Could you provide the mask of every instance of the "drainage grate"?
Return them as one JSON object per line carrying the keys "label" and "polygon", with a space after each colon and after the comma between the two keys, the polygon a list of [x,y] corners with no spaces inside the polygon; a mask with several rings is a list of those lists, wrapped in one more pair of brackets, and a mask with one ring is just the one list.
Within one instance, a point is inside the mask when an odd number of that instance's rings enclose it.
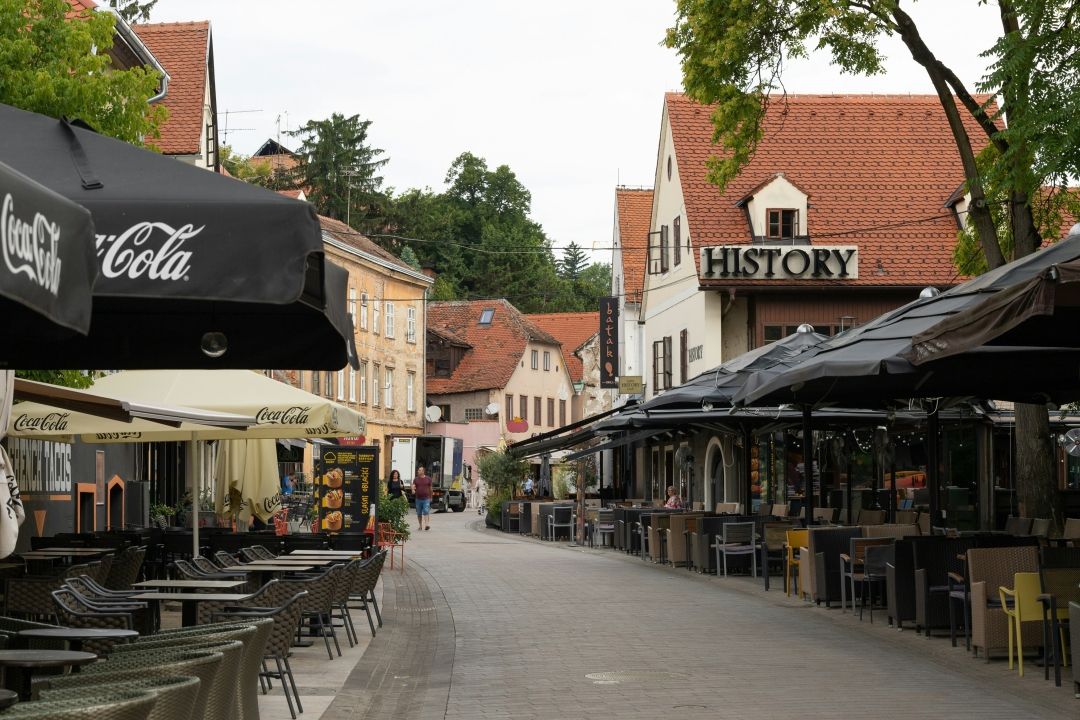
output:
{"label": "drainage grate", "polygon": [[586,674],[586,678],[594,681],[594,684],[608,685],[626,683],[651,683],[688,677],[682,673],[659,671],[612,671]]}

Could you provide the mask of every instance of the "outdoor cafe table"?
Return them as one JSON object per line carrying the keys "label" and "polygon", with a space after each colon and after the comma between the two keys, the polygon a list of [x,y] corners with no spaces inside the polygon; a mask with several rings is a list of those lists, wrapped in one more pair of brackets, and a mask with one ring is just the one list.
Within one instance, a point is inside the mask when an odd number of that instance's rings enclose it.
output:
{"label": "outdoor cafe table", "polygon": [[348,559],[362,556],[363,551],[357,550],[316,550],[293,550],[280,557],[291,557],[306,558],[310,556]]}
{"label": "outdoor cafe table", "polygon": [[263,585],[269,580],[271,575],[275,573],[300,572],[305,572],[318,569],[310,564],[285,564],[273,563],[268,561],[260,564],[252,563],[239,566],[232,566],[247,572],[258,573],[258,585]]}
{"label": "outdoor cafe table", "polygon": [[0,650],[0,666],[3,670],[5,686],[17,692],[21,700],[26,701],[31,699],[32,672],[37,669],[54,669],[85,665],[96,660],[97,656],[93,653],[70,651],[46,650]]}
{"label": "outdoor cafe table", "polygon": [[66,641],[70,650],[81,651],[84,640],[130,640],[139,636],[138,631],[118,628],[92,628],[57,627],[53,628],[34,628],[17,631],[17,636],[21,639],[43,639],[62,640]]}
{"label": "outdoor cafe table", "polygon": [[338,562],[344,562],[347,558],[333,559],[329,559],[318,557],[306,557],[302,559],[295,559],[281,558],[270,560],[256,560],[246,563],[242,563],[238,566],[229,566],[232,567],[257,567],[261,565],[326,565]]}
{"label": "outdoor cafe table", "polygon": [[187,579],[173,580],[165,579],[163,580],[149,580],[133,583],[133,587],[165,591],[170,590],[180,591],[187,590],[231,590],[244,585],[246,581],[240,580],[209,580]]}
{"label": "outdoor cafe table", "polygon": [[201,593],[171,592],[155,592],[154,591],[131,595],[128,599],[143,601],[153,601],[159,613],[161,601],[180,602],[182,607],[182,625],[186,627],[197,625],[197,606],[199,602],[239,602],[248,598],[251,594],[243,593]]}

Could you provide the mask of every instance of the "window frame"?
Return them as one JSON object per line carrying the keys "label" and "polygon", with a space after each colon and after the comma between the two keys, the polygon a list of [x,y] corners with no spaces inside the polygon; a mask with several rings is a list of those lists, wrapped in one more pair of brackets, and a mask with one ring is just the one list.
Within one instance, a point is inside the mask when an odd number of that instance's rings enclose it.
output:
{"label": "window frame", "polygon": [[380,407],[380,369],[381,367],[379,363],[373,363],[371,392],[372,394],[371,403],[372,407]]}
{"label": "window frame", "polygon": [[339,401],[344,401],[345,397],[345,382],[344,369],[339,369],[335,378],[336,390],[336,399]]}
{"label": "window frame", "polygon": [[566,400],[560,398],[559,403],[559,409],[560,427],[566,425]]}
{"label": "window frame", "polygon": [[[765,214],[765,237],[770,240],[792,240],[799,237],[800,221],[800,214],[799,209],[795,208],[767,208]],[[783,235],[784,219],[784,213],[791,213],[791,236]],[[777,214],[777,234],[772,234],[773,220],[773,214]]]}
{"label": "window frame", "polygon": [[366,405],[368,401],[367,392],[367,382],[368,362],[364,359],[360,362],[359,401],[360,405]]}
{"label": "window frame", "polygon": [[368,294],[362,291],[360,295],[360,329],[367,332],[369,328],[368,321],[368,309],[369,301]]}
{"label": "window frame", "polygon": [[385,300],[384,307],[385,337],[391,339],[395,338],[395,333],[396,329],[395,322],[395,310],[394,303]]}
{"label": "window frame", "polygon": [[381,333],[380,326],[380,307],[381,301],[377,298],[372,299],[372,318],[371,331],[377,335]]}
{"label": "window frame", "polygon": [[547,398],[548,424],[549,427],[555,427],[555,405],[554,398],[549,397]]}
{"label": "window frame", "polygon": [[536,419],[536,425],[539,427],[542,423],[542,398],[538,396],[534,396],[533,408],[534,416]]}
{"label": "window frame", "polygon": [[519,416],[522,421],[528,422],[528,409],[529,411],[528,403],[529,395],[519,395]]}
{"label": "window frame", "polygon": [[414,344],[416,343],[416,308],[412,306],[407,307],[406,324],[406,342]]}
{"label": "window frame", "polygon": [[383,372],[384,385],[383,394],[383,407],[389,409],[394,408],[394,367],[384,367]]}
{"label": "window frame", "polygon": [[415,393],[415,385],[416,373],[412,371],[407,371],[406,382],[406,412],[416,412]]}
{"label": "window frame", "polygon": [[539,370],[539,350],[533,349],[530,356],[532,370]]}
{"label": "window frame", "polygon": [[545,350],[543,353],[543,371],[551,371],[551,355],[550,351]]}
{"label": "window frame", "polygon": [[504,427],[510,422],[511,422],[514,416],[514,395],[511,393],[505,393],[505,410]]}
{"label": "window frame", "polygon": [[681,230],[681,216],[676,216],[673,220],[672,228],[673,254],[673,266],[680,266],[682,259]]}
{"label": "window frame", "polygon": [[356,386],[356,370],[349,368],[349,402],[353,403],[357,403]]}

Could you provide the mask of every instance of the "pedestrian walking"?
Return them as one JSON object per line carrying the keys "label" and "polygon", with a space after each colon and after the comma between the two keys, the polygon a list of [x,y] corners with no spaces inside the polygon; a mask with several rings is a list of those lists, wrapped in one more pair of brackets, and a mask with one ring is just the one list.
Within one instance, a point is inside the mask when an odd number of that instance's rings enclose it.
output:
{"label": "pedestrian walking", "polygon": [[430,530],[430,517],[432,493],[432,478],[426,474],[425,466],[421,465],[417,468],[417,472],[413,482],[413,487],[419,530]]}
{"label": "pedestrian walking", "polygon": [[387,482],[387,495],[392,498],[399,498],[402,496],[403,488],[399,470],[393,469]]}

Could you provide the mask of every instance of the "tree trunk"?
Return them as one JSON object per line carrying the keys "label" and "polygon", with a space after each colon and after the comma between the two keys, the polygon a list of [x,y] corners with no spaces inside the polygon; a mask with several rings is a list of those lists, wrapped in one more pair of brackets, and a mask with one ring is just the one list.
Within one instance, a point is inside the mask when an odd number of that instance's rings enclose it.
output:
{"label": "tree trunk", "polygon": [[1060,527],[1061,520],[1056,489],[1054,460],[1055,452],[1050,433],[1048,409],[1043,404],[1019,404],[1015,405],[1016,425],[1016,490],[1020,515],[1025,517],[1050,518],[1054,526]]}

